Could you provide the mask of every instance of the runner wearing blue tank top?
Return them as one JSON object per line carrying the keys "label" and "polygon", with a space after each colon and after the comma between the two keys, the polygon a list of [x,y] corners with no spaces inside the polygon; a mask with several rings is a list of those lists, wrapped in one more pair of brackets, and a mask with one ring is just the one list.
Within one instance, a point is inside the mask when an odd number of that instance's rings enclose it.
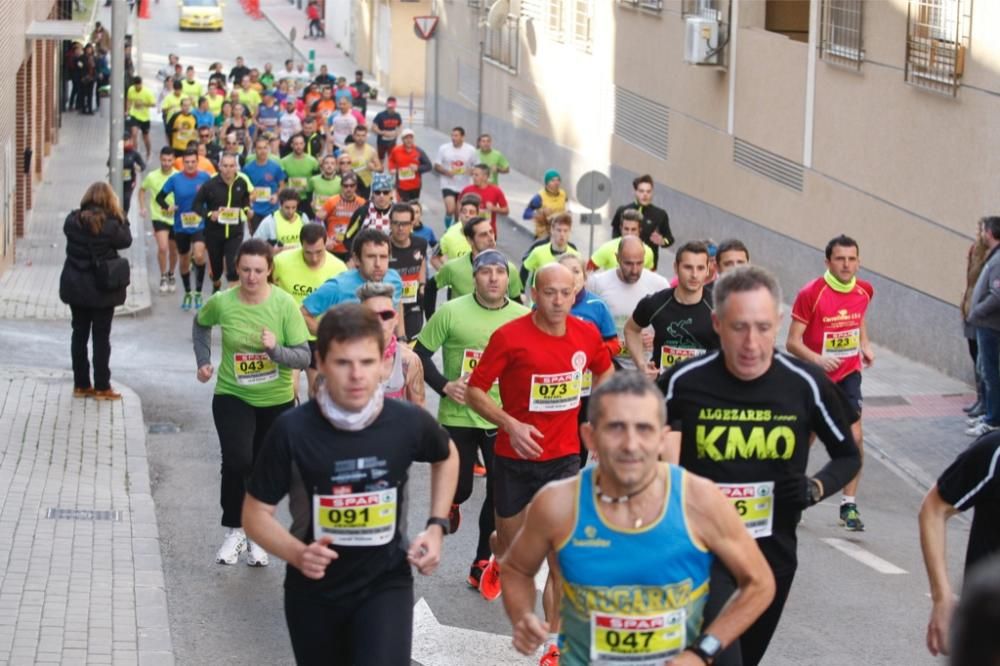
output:
{"label": "runner wearing blue tank top", "polygon": [[[562,666],[598,664],[687,665],[711,664],[718,653],[740,636],[769,605],[774,593],[774,579],[762,554],[715,484],[657,459],[669,432],[662,395],[650,381],[636,372],[617,373],[594,390],[589,407],[589,421],[582,429],[583,440],[600,461],[572,478],[550,483],[537,494],[527,510],[526,522],[503,559],[503,600],[513,626],[513,645],[524,654],[532,654],[548,635],[548,625],[535,616],[535,574],[550,551],[556,552],[563,583],[558,663]],[[738,590],[724,611],[706,627],[702,620],[711,566],[716,557],[738,578]]]}

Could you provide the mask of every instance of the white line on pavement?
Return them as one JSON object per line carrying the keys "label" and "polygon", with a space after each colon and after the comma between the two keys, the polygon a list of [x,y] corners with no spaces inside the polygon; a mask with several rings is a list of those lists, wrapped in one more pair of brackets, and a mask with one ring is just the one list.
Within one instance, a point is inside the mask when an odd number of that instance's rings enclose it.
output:
{"label": "white line on pavement", "polygon": [[852,558],[866,565],[880,573],[892,575],[907,574],[908,572],[885,560],[873,554],[861,547],[849,541],[838,538],[823,538],[822,541]]}

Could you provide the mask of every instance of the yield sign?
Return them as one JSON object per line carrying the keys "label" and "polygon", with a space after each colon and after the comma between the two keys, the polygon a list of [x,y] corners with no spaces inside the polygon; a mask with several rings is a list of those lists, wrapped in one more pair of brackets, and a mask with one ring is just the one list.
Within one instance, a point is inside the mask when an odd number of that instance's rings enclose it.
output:
{"label": "yield sign", "polygon": [[426,40],[430,39],[436,28],[439,18],[436,16],[414,16],[414,25],[417,33],[420,38]]}

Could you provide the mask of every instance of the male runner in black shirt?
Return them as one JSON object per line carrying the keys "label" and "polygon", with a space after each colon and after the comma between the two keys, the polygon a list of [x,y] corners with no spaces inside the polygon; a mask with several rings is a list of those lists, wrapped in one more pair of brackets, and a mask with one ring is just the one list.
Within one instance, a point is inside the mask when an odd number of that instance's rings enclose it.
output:
{"label": "male runner in black shirt", "polygon": [[[412,639],[413,583],[411,565],[426,576],[436,570],[448,524],[447,516],[456,487],[458,460],[456,448],[440,425],[424,410],[399,400],[383,399],[381,380],[384,340],[379,317],[359,304],[336,305],[320,323],[317,342],[318,366],[326,380],[314,399],[282,415],[271,428],[260,454],[244,502],[242,521],[247,534],[260,546],[288,562],[285,584],[285,614],[296,660],[300,664],[353,664],[360,666],[409,663]],[[407,472],[413,462],[431,462],[430,518],[426,529],[409,542],[405,529]],[[287,494],[293,523],[290,532],[275,519],[276,505]]]}
{"label": "male runner in black shirt", "polygon": [[[776,582],[776,595],[769,609],[715,663],[755,666],[760,662],[779,621],[797,566],[796,528],[803,510],[842,488],[860,469],[860,456],[850,430],[853,415],[844,395],[827,378],[821,368],[774,350],[779,326],[780,289],[775,278],[763,268],[750,266],[729,271],[715,284],[713,324],[720,337],[721,349],[677,365],[660,377],[658,384],[665,395],[673,435],[667,457],[691,472],[715,481],[731,500],[771,566]],[[714,568],[704,620],[709,623],[736,589],[732,576],[721,567]],[[814,432],[824,444],[831,459],[813,478],[806,475],[810,433]]]}

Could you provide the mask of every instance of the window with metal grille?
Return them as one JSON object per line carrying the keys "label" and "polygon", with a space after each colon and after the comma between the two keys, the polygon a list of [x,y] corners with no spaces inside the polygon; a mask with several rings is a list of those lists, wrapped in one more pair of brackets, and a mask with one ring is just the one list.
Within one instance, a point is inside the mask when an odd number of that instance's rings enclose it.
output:
{"label": "window with metal grille", "polygon": [[565,19],[564,4],[564,0],[549,0],[547,22],[548,33],[551,39],[560,42],[564,41],[565,37],[564,21]]}
{"label": "window with metal grille", "polygon": [[504,23],[496,29],[487,28],[485,33],[484,54],[484,60],[516,74],[518,63],[519,39],[519,18],[514,15],[508,15]]}
{"label": "window with metal grille", "polygon": [[720,4],[721,0],[683,0],[682,5],[682,16],[686,18],[688,16],[699,16],[715,20],[720,20]]}
{"label": "window with metal grille", "polygon": [[593,0],[574,0],[573,42],[580,49],[588,53],[592,50]]}
{"label": "window with metal grille", "polygon": [[831,63],[845,66],[860,70],[864,58],[863,43],[863,0],[824,0],[821,13],[820,38],[820,57]]}
{"label": "window with metal grille", "polygon": [[521,0],[520,7],[521,16],[526,19],[531,19],[535,21],[541,21],[544,14],[544,0]]}
{"label": "window with metal grille", "polygon": [[966,53],[969,46],[971,0],[910,0],[908,5],[905,80],[909,83],[956,97],[964,70]]}
{"label": "window with metal grille", "polygon": [[663,8],[663,0],[618,0],[619,5],[638,9],[642,9],[657,12],[662,12]]}

